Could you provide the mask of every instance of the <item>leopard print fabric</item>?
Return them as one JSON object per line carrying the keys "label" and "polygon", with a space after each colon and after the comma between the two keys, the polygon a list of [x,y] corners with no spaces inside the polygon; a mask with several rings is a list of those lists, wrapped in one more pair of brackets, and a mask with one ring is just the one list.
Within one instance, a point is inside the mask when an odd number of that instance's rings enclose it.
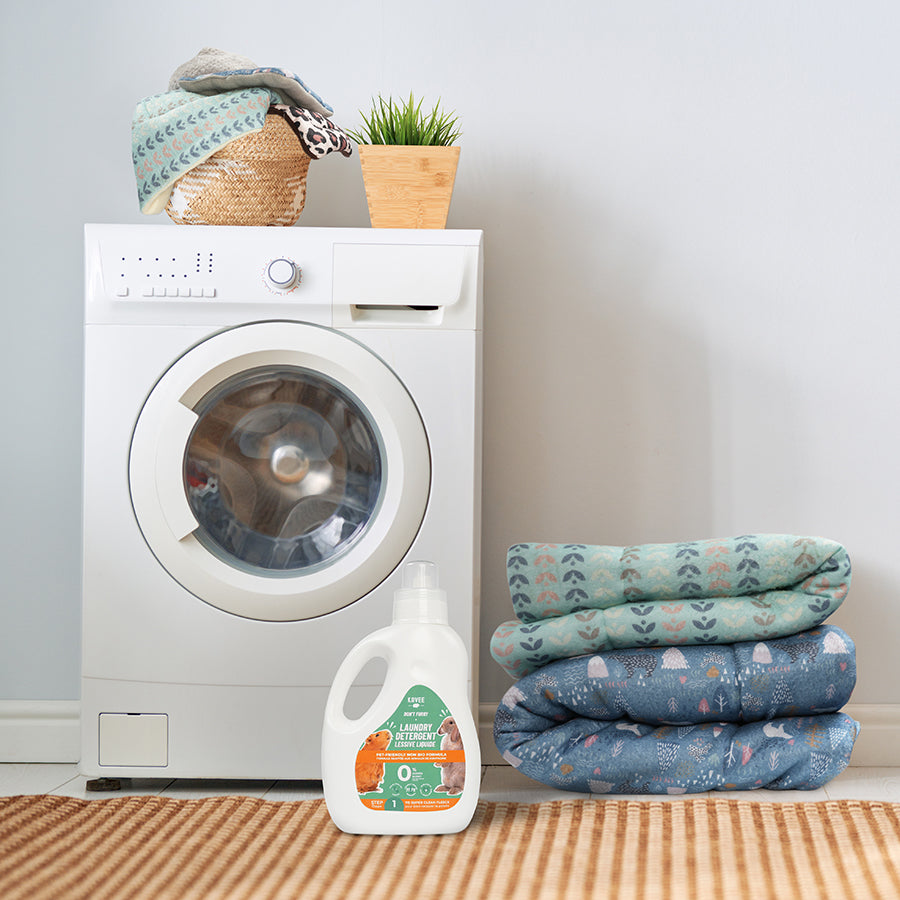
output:
{"label": "leopard print fabric", "polygon": [[346,133],[338,126],[322,115],[313,111],[295,106],[282,104],[276,104],[270,107],[270,112],[274,112],[282,116],[294,130],[305,152],[313,159],[320,159],[333,152],[338,152],[348,158],[352,152],[352,145]]}

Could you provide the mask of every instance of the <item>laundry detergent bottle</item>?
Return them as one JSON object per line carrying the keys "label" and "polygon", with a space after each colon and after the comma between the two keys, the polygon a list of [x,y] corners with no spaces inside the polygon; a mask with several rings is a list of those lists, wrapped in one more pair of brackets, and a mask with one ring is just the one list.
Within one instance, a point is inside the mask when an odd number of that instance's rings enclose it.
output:
{"label": "laundry detergent bottle", "polygon": [[[431,562],[415,561],[404,566],[401,589],[395,593],[392,624],[369,635],[353,648],[339,668],[327,700],[322,745],[323,786],[327,808],[335,824],[344,832],[360,834],[433,834],[461,832],[475,813],[481,775],[479,742],[467,690],[468,653],[459,635],[449,626],[446,593],[438,587],[437,567]],[[343,706],[352,683],[367,662],[380,657],[387,662],[384,685],[370,708],[357,719],[347,719]]]}

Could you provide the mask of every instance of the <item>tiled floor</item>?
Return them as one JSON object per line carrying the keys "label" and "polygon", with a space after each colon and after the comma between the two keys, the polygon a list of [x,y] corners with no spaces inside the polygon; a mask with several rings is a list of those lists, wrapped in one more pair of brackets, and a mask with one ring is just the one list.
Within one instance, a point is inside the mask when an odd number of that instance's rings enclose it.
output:
{"label": "tiled floor", "polygon": [[[86,792],[86,778],[78,774],[74,764],[36,764],[0,763],[0,797],[24,794],[49,794],[94,799],[125,794],[135,795],[156,794],[169,797],[190,798],[234,794],[261,797],[270,800],[289,800],[310,799],[322,796],[321,783],[313,781],[222,781],[122,779],[122,791],[117,794]],[[673,798],[655,795],[645,798],[653,800],[682,799],[699,796],[730,797],[760,801],[791,802],[844,799],[900,801],[900,768],[876,768],[850,767],[823,788],[815,791],[776,791],[712,792],[700,795],[683,795]],[[534,782],[507,766],[484,766],[480,799],[491,801],[512,801],[526,803],[591,796],[555,790]],[[619,795],[595,795],[596,799],[624,799]]]}

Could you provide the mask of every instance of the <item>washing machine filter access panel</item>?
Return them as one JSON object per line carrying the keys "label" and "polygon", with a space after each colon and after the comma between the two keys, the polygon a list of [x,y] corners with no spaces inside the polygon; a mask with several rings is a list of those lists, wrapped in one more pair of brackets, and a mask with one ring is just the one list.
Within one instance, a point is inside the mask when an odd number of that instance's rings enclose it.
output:
{"label": "washing machine filter access panel", "polygon": [[[439,565],[450,602],[450,620],[469,650],[472,701],[475,705],[480,542],[482,237],[479,231],[419,231],[86,225],[82,727],[81,772],[95,776],[304,779],[320,777],[319,747],[325,699],[340,660],[363,636],[390,622],[393,595],[405,560],[428,559]],[[350,702],[358,714],[375,698],[381,673],[360,677]]]}

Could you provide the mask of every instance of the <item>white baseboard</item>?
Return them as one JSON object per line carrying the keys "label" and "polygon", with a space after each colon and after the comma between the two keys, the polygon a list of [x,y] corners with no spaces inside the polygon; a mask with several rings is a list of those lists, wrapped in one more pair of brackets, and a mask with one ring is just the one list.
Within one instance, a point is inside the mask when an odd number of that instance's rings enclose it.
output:
{"label": "white baseboard", "polygon": [[77,761],[80,747],[79,720],[80,701],[32,700],[28,701],[0,700],[0,762],[19,762],[68,763]]}
{"label": "white baseboard", "polygon": [[[852,753],[850,765],[858,767],[900,767],[900,704],[849,704],[841,710],[861,724],[861,730]],[[494,703],[484,702],[479,705],[479,735],[483,765],[506,765],[496,748],[493,739],[493,722],[499,700]]]}
{"label": "white baseboard", "polygon": [[[79,725],[79,702],[46,700],[24,701],[0,700],[0,762],[77,762],[80,746]],[[842,710],[859,722],[862,727],[851,758],[851,765],[862,767],[900,767],[900,704],[850,704]],[[499,701],[480,703],[478,722],[483,764],[505,765],[493,741],[493,720]]]}
{"label": "white baseboard", "polygon": [[861,724],[861,730],[852,753],[850,765],[861,767],[900,767],[900,704],[849,704],[841,710]]}

